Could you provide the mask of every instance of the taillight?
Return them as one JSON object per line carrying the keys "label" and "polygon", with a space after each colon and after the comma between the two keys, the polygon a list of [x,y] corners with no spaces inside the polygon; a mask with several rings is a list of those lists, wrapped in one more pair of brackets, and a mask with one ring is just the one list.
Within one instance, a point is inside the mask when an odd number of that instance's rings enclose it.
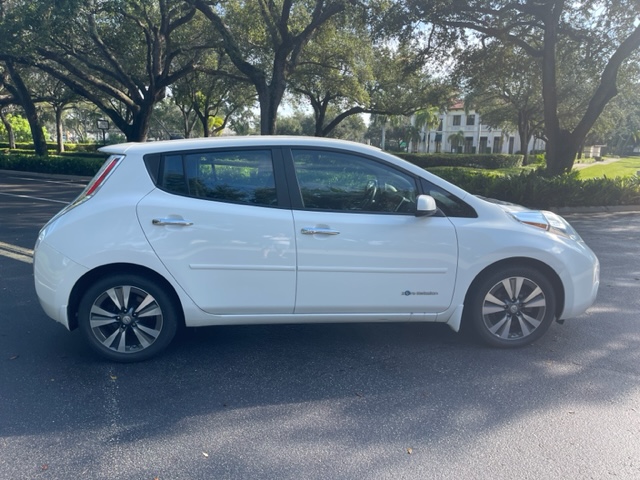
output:
{"label": "taillight", "polygon": [[122,156],[111,156],[103,165],[101,168],[81,193],[64,211],[66,211],[82,203],[92,197],[100,188],[105,182],[115,168],[124,157]]}
{"label": "taillight", "polygon": [[87,186],[81,195],[88,197],[92,196],[99,189],[110,174],[123,157],[117,156],[113,156],[106,161],[98,173],[94,177]]}

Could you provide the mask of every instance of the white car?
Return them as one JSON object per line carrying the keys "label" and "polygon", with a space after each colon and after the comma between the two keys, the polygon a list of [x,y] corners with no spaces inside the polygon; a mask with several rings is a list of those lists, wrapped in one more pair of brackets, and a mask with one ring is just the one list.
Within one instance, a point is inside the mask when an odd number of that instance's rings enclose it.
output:
{"label": "white car", "polygon": [[81,195],[42,228],[35,247],[34,269],[36,291],[45,313],[71,330],[79,328],[95,351],[110,360],[126,362],[147,359],[168,346],[179,326],[325,322],[444,322],[456,331],[467,321],[480,339],[495,347],[518,347],[539,339],[554,321],[581,315],[595,300],[599,284],[599,261],[567,221],[554,214],[492,203],[468,193],[422,169],[375,148],[351,142],[303,137],[260,137],[255,136],[112,145],[101,149],[111,155]]}

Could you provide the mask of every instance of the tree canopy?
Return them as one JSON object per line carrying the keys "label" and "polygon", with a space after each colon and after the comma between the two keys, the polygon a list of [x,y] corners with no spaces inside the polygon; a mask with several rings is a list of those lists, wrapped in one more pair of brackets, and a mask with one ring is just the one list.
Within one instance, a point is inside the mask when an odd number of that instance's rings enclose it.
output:
{"label": "tree canopy", "polygon": [[[640,5],[636,0],[568,2],[564,0],[531,1],[527,0],[455,0],[443,3],[438,0],[407,0],[403,5],[412,26],[422,23],[442,25],[457,29],[469,45],[493,39],[507,45],[517,46],[523,53],[539,61],[542,92],[547,168],[552,175],[571,169],[578,150],[589,132],[608,103],[618,92],[618,77],[620,70],[625,68],[632,57],[637,61],[640,45]],[[591,81],[585,85],[585,106],[574,118],[573,124],[564,123],[561,117],[562,87],[559,72],[560,65],[575,72],[585,69],[592,73]],[[475,32],[475,36],[463,35],[469,31]]]}
{"label": "tree canopy", "polygon": [[[481,114],[485,123],[517,129],[524,145],[535,130],[546,140],[547,169],[552,175],[569,170],[586,139],[606,136],[607,129],[619,128],[636,135],[633,119],[635,79],[640,61],[640,3],[630,0],[569,2],[562,0],[41,0],[0,0],[0,105],[19,105],[28,121],[37,151],[47,153],[39,106],[46,102],[62,122],[62,114],[70,103],[84,101],[96,106],[129,140],[144,141],[149,134],[153,115],[180,113],[184,136],[213,134],[229,125],[242,134],[250,131],[257,101],[260,134],[277,134],[277,116],[284,97],[313,113],[313,135],[355,135],[359,127],[354,119],[364,112],[378,118],[404,117],[432,109],[445,109],[463,95]],[[405,120],[404,137],[414,143],[419,136]],[[632,96],[624,102],[612,101],[620,93]],[[56,127],[58,139],[63,129]],[[170,96],[171,105],[162,102]]]}

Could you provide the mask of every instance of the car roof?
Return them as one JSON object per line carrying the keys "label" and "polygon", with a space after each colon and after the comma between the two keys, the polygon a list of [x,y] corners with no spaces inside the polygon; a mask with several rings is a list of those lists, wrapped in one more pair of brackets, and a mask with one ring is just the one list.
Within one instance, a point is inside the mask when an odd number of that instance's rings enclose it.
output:
{"label": "car roof", "polygon": [[185,139],[148,142],[135,142],[111,145],[100,148],[100,151],[111,154],[144,154],[174,151],[194,150],[225,147],[242,147],[251,148],[284,146],[299,147],[313,147],[338,148],[365,153],[381,152],[379,148],[350,141],[317,137],[293,136],[223,136],[216,137]]}

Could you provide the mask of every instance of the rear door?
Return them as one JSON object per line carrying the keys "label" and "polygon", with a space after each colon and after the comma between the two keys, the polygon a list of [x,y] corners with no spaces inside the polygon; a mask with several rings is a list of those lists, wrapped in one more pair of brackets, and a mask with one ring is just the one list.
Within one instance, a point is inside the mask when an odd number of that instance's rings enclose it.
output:
{"label": "rear door", "polygon": [[229,314],[292,313],[294,309],[296,266],[292,212],[286,205],[288,196],[282,191],[285,181],[280,179],[280,157],[277,149],[211,151],[165,155],[160,160],[158,188],[143,199],[137,207],[138,217],[147,238],[164,265],[200,308],[210,313]]}

